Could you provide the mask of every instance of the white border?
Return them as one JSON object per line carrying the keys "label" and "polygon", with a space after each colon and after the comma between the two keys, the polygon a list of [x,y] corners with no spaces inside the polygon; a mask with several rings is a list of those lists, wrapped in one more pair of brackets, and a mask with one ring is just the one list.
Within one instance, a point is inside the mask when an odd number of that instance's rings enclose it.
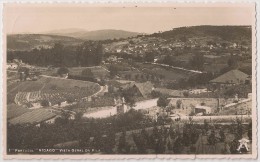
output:
{"label": "white border", "polygon": [[[2,5],[3,1],[4,3],[8,2],[15,3],[40,3],[44,2],[45,3],[58,3],[62,2],[71,3],[117,3],[126,3],[124,2],[132,3],[136,4],[137,2],[140,3],[157,3],[178,2],[182,3],[184,2],[188,3],[195,2],[231,2],[229,3],[239,2],[246,3],[251,2],[255,2],[256,4],[256,10],[257,14],[256,15],[256,19],[259,18],[260,4],[257,0],[249,0],[245,1],[241,0],[234,0],[230,1],[224,0],[214,0],[216,1],[211,0],[209,1],[201,0],[193,1],[195,0],[186,1],[182,1],[170,0],[166,1],[150,0],[135,1],[131,0],[112,0],[108,1],[100,0],[101,1],[95,0],[90,1],[84,0],[78,1],[58,0],[57,1],[51,0],[53,1],[47,0],[43,0],[39,1],[35,0],[22,0],[24,1],[16,0],[3,0],[2,2],[1,0],[0,8],[2,12]],[[1,48],[0,46],[2,56],[3,56],[3,52],[2,45],[3,41],[2,38],[2,34],[1,36],[0,42],[1,44]],[[130,156],[125,156],[125,159],[132,158],[130,157],[134,158],[137,156],[133,157],[131,154]],[[258,41],[257,44],[257,51],[259,51],[260,44]],[[2,147],[0,147],[1,154],[0,155],[2,160],[2,151],[3,153]],[[0,75],[3,76],[2,70],[3,70],[1,65]],[[1,85],[1,92],[2,90],[1,97],[3,97],[3,88]],[[259,28],[259,24],[258,20],[255,26]],[[3,26],[2,22],[0,26],[1,32],[3,28]],[[3,57],[0,58],[1,63],[3,63]],[[3,120],[2,117],[2,110],[1,112],[0,119]],[[257,65],[257,70],[255,71],[260,71],[260,69]],[[2,78],[0,84],[3,85],[3,80]],[[259,32],[257,32],[257,38],[259,38]],[[259,91],[260,89],[257,85],[257,91]],[[256,65],[257,63],[258,65],[259,61],[257,58]],[[260,143],[258,139],[257,141],[257,145]],[[257,73],[256,76],[259,77],[259,73]],[[1,99],[1,101],[0,100],[2,106],[3,104]],[[259,100],[257,97],[257,104]],[[260,114],[258,110],[258,112],[258,117]],[[3,141],[1,138],[1,145]],[[1,16],[1,22],[3,21]],[[3,129],[2,125],[1,123],[1,128]],[[259,154],[259,148],[258,150],[258,156]],[[221,159],[223,160],[229,160],[227,159]],[[219,159],[214,159],[215,160],[221,160]],[[259,121],[256,123],[259,124]],[[1,136],[2,139],[2,133],[0,136]],[[221,155],[218,157],[221,158]],[[109,158],[110,159],[108,155],[107,158]],[[56,157],[52,158],[55,159],[55,158]],[[210,159],[210,160],[214,160],[212,159]],[[243,161],[243,159],[240,160]],[[111,155],[114,156],[116,155]],[[203,159],[198,159],[201,160]],[[20,160],[23,161],[25,160]]]}

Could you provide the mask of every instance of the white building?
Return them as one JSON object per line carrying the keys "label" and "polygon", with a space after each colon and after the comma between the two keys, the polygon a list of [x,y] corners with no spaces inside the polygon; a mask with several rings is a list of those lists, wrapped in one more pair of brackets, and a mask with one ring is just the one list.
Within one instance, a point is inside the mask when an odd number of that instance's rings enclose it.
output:
{"label": "white building", "polygon": [[212,113],[212,108],[207,106],[204,106],[198,105],[195,107],[195,111],[196,115],[198,113],[208,114]]}

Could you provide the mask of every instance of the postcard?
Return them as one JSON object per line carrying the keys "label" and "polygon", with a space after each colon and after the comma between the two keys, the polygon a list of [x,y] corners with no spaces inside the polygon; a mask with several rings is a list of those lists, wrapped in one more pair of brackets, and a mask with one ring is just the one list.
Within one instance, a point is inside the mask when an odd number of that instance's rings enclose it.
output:
{"label": "postcard", "polygon": [[255,159],[257,155],[257,118],[256,95],[256,36],[255,3],[186,3],[109,3],[105,4],[71,3],[3,3],[3,71],[4,77],[3,90],[3,153],[5,159],[91,159],[168,158],[172,159],[219,158],[248,158]]}

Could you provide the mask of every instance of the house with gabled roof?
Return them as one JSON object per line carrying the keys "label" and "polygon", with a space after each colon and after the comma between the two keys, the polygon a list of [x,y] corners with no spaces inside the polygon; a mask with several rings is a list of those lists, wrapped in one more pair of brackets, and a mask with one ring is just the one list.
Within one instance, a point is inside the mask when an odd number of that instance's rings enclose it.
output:
{"label": "house with gabled roof", "polygon": [[19,116],[9,120],[8,123],[12,125],[26,125],[30,124],[38,126],[40,126],[41,123],[47,123],[49,124],[54,123],[56,118],[58,117],[57,114],[54,113],[49,110],[45,109],[34,109],[34,110],[27,112]]}
{"label": "house with gabled roof", "polygon": [[33,110],[31,110],[20,105],[14,104],[8,104],[7,107],[7,120],[9,120],[17,117],[25,113],[32,111]]}
{"label": "house with gabled roof", "polygon": [[135,83],[134,86],[135,87],[138,89],[142,96],[142,97],[147,98],[151,93],[154,88],[152,83],[148,81],[149,82],[141,83]]}
{"label": "house with gabled roof", "polygon": [[123,90],[127,90],[131,89],[134,90],[136,98],[137,97],[141,97],[148,98],[152,91],[153,91],[154,87],[152,83],[148,81],[143,83],[130,82],[129,84],[125,85],[121,88],[123,88]]}
{"label": "house with gabled roof", "polygon": [[228,85],[232,85],[245,84],[248,79],[249,79],[249,75],[246,74],[238,70],[233,70],[229,71],[210,81],[211,84]]}

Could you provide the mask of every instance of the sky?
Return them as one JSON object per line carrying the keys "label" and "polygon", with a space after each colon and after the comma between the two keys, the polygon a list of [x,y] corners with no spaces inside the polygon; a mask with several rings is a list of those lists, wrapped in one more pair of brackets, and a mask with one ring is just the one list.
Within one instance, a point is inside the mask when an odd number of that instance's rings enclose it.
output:
{"label": "sky", "polygon": [[141,5],[137,6],[132,4],[130,5],[94,5],[58,4],[4,4],[4,29],[7,34],[22,33],[40,33],[53,30],[76,28],[82,29],[90,31],[106,29],[113,29],[130,31],[144,33],[154,33],[154,32],[171,30],[173,28],[186,26],[209,25],[252,25],[254,6],[250,5],[204,5],[200,4],[192,5],[175,4],[167,5]]}

